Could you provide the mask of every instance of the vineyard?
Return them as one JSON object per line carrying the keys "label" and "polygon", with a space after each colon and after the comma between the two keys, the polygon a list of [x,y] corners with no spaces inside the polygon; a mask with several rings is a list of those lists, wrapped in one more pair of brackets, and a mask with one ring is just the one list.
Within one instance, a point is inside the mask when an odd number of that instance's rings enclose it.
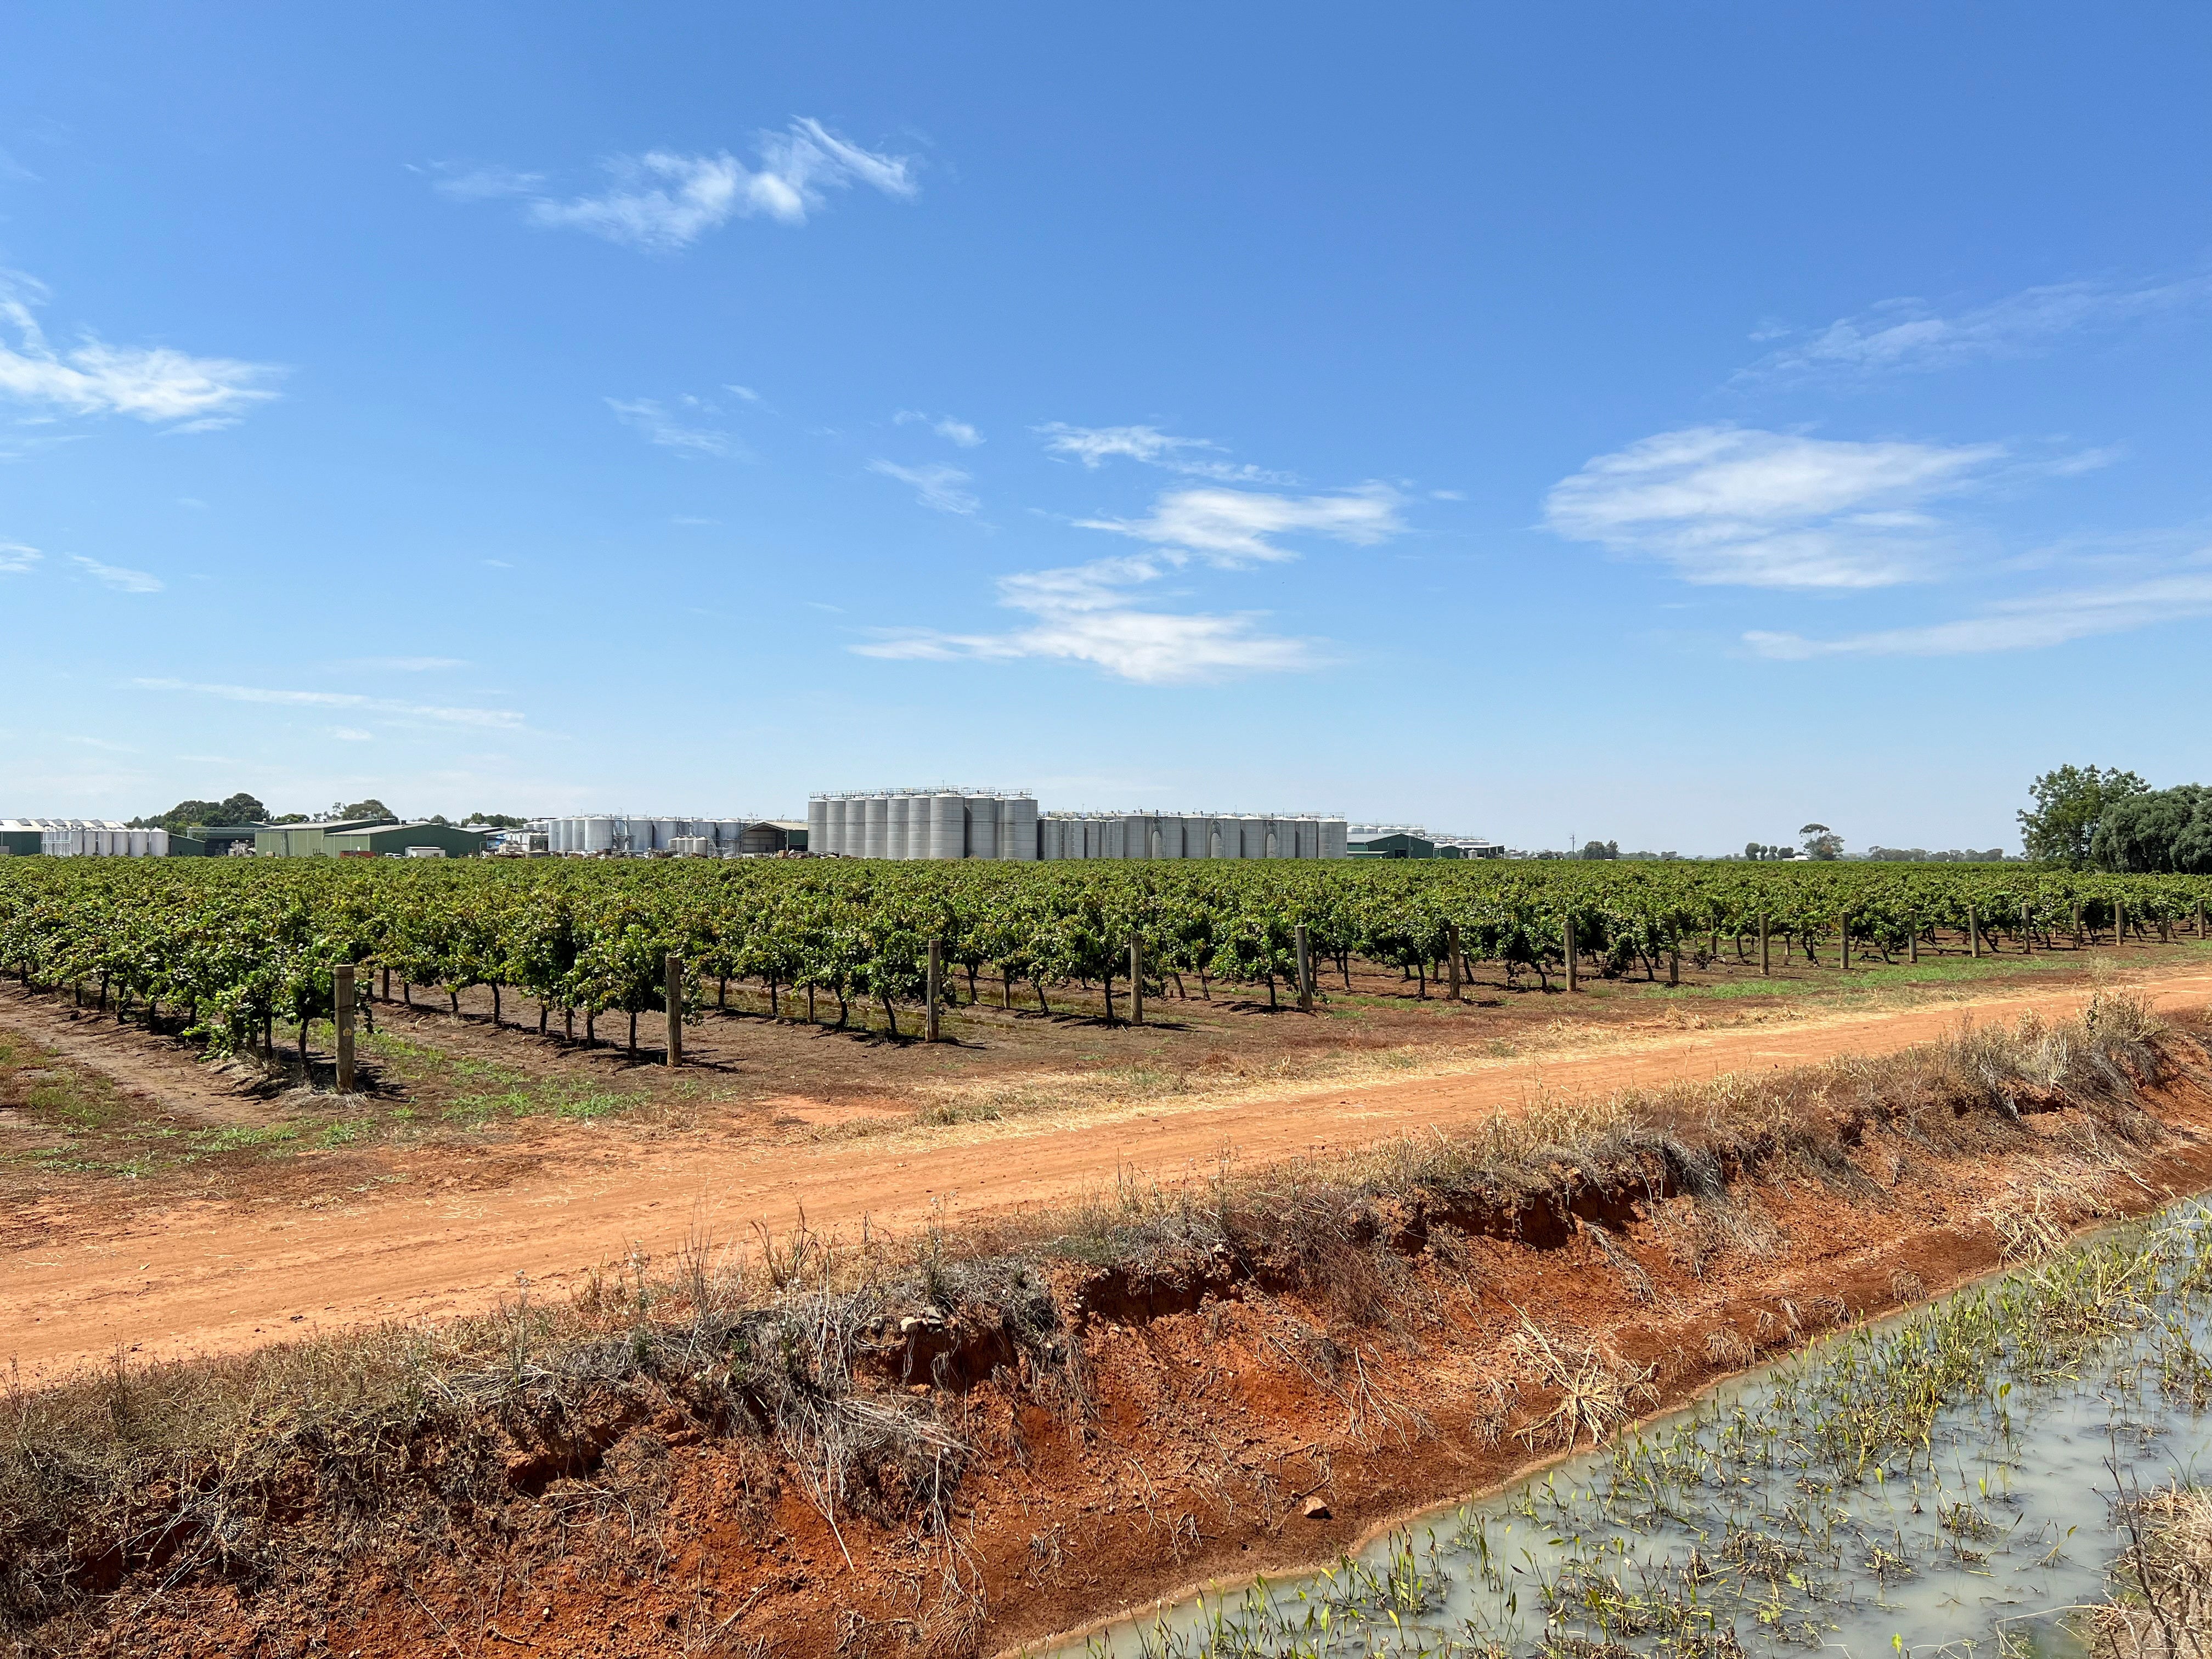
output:
{"label": "vineyard", "polygon": [[1297,985],[1299,929],[1321,992],[1356,958],[1402,972],[1424,996],[1459,963],[1468,977],[1485,966],[1507,991],[1550,989],[1570,967],[1578,975],[1656,979],[1688,963],[1759,973],[1766,959],[1833,967],[1936,951],[2037,951],[2113,938],[2202,937],[2212,880],[1980,866],[1650,865],[1238,864],[1224,867],[1134,864],[1056,868],[839,862],[406,864],[17,860],[0,865],[0,971],[34,987],[169,1022],[218,1053],[272,1052],[277,1022],[307,1030],[333,1014],[334,969],[353,963],[388,996],[489,988],[496,1024],[502,991],[518,991],[590,1042],[603,1016],[636,1016],[666,1007],[666,958],[681,958],[687,1012],[743,985],[759,988],[775,1012],[847,1024],[860,1008],[880,1011],[888,1029],[927,995],[929,941],[939,942],[942,998],[1073,1012],[1075,998],[1110,1017],[1135,944],[1150,993],[1208,995],[1222,983],[1273,1001]]}

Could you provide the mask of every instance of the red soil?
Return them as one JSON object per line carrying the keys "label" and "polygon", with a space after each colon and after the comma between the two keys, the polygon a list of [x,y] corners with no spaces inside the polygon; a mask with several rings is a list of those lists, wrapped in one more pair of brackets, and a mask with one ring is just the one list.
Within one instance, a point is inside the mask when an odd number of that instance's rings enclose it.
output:
{"label": "red soil", "polygon": [[[1951,1030],[1963,1011],[1948,1006],[1847,1017],[1814,1024],[1691,1033],[1627,1052],[1500,1060],[1453,1076],[1314,1091],[1229,1104],[1163,1104],[1089,1121],[1040,1121],[775,1145],[724,1130],[646,1140],[585,1125],[537,1144],[530,1168],[492,1180],[465,1161],[427,1150],[372,1192],[324,1192],[280,1204],[187,1195],[149,1209],[124,1210],[100,1188],[76,1188],[12,1218],[0,1265],[0,1352],[33,1382],[121,1352],[145,1359],[233,1351],[316,1328],[463,1313],[489,1306],[525,1276],[539,1294],[578,1282],[595,1266],[637,1252],[662,1258],[693,1240],[741,1240],[756,1221],[781,1231],[803,1214],[816,1229],[870,1224],[886,1228],[1060,1202],[1127,1171],[1167,1182],[1215,1170],[1224,1155],[1256,1164],[1513,1113],[1538,1090],[1568,1097],[1904,1048]],[[2071,1015],[2089,994],[2077,989],[1979,1001],[1964,1013],[1982,1021]],[[2203,1006],[2212,975],[2195,970],[2141,981],[2163,1011]],[[57,1017],[18,1001],[4,1015],[19,1030]]]}

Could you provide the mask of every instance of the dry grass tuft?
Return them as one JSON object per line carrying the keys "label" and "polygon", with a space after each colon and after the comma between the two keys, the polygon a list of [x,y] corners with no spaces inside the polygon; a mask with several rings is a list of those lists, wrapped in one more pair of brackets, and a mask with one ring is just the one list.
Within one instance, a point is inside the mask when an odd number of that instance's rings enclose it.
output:
{"label": "dry grass tuft", "polygon": [[2212,1492],[2196,1486],[2172,1486],[2123,1502],[2119,1518],[2130,1542],[2111,1572],[2115,1600],[2090,1616],[2087,1632],[2093,1659],[2177,1659],[2212,1650]]}

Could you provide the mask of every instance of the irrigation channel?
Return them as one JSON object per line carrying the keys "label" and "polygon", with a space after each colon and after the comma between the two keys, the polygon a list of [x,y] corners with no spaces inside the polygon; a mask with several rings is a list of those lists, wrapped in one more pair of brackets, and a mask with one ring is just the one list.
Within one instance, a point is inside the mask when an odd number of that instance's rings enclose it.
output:
{"label": "irrigation channel", "polygon": [[2212,1417],[2212,1211],[2193,1200],[1887,1322],[1840,1331],[1781,1364],[1736,1380],[1686,1410],[1563,1462],[1516,1487],[1398,1529],[1330,1571],[1206,1597],[1112,1627],[1065,1654],[1133,1659],[1391,1656],[1687,1656],[1820,1651],[1846,1655],[2060,1656],[2087,1651],[2075,1626],[2101,1599],[2122,1542],[2118,1501],[2199,1474]]}

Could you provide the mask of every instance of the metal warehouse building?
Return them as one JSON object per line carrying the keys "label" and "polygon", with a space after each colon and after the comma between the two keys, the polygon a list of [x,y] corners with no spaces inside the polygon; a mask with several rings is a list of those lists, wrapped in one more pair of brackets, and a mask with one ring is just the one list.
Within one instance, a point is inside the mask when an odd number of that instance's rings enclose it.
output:
{"label": "metal warehouse building", "polygon": [[255,855],[290,857],[325,856],[337,849],[326,844],[327,837],[394,823],[396,820],[386,816],[356,820],[339,820],[301,823],[256,828],[252,836]]}
{"label": "metal warehouse building", "polygon": [[1347,851],[1346,819],[1312,815],[1190,814],[1152,812],[1041,812],[1030,795],[957,789],[830,793],[809,802],[809,846],[814,850],[854,857],[915,860],[988,859],[1013,860],[1341,858]]}
{"label": "metal warehouse building", "polygon": [[349,827],[328,826],[319,851],[332,855],[477,857],[483,854],[489,832],[431,822],[397,823],[386,820],[372,824]]}

